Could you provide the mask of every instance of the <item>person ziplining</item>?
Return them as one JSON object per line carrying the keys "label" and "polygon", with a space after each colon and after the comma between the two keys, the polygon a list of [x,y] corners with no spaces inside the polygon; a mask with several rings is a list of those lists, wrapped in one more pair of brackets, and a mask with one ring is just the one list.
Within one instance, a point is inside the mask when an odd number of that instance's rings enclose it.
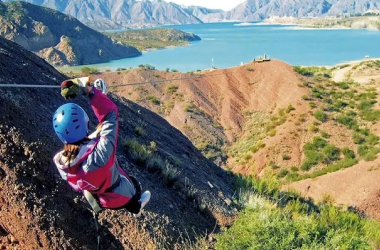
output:
{"label": "person ziplining", "polygon": [[66,99],[72,99],[81,94],[87,96],[90,100],[90,104],[99,122],[96,131],[89,136],[89,119],[85,111],[78,105],[74,103],[68,103],[61,106],[57,109],[53,116],[53,125],[55,133],[64,144],[63,150],[57,153],[54,157],[54,162],[61,176],[75,191],[83,192],[96,214],[103,208],[110,209],[126,209],[136,216],[140,215],[142,210],[150,200],[151,194],[148,190],[141,194],[141,185],[134,177],[130,176],[120,168],[116,156],[118,129],[118,111],[117,107],[105,94],[105,85],[103,80],[99,79],[94,82],[95,87],[90,84],[90,77],[67,80],[61,83],[61,95]]}

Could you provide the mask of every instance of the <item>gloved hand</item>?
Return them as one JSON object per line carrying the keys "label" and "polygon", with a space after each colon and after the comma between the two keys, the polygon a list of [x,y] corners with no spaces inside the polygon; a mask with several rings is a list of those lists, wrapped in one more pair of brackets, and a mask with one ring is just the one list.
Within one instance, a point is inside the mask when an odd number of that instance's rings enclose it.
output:
{"label": "gloved hand", "polygon": [[84,77],[82,78],[78,78],[67,80],[61,83],[61,95],[66,99],[70,99],[75,98],[78,94],[83,95],[84,95],[88,94],[90,85],[89,81],[89,77]]}
{"label": "gloved hand", "polygon": [[108,93],[107,92],[106,84],[105,83],[103,79],[96,79],[94,82],[94,87],[99,90],[104,94]]}

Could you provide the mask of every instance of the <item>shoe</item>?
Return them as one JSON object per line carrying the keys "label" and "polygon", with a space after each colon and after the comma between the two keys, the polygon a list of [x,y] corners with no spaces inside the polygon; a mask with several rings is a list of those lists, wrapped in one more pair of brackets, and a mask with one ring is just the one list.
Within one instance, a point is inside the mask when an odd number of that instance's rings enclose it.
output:
{"label": "shoe", "polygon": [[151,195],[150,191],[145,191],[141,196],[139,200],[139,201],[141,204],[140,210],[138,214],[134,214],[134,217],[139,217],[141,214],[143,209],[149,201],[151,197]]}

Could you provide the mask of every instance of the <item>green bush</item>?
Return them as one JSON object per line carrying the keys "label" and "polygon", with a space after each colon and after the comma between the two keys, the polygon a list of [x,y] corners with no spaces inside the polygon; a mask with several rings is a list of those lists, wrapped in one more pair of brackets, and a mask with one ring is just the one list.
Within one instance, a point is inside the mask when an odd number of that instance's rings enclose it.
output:
{"label": "green bush", "polygon": [[151,158],[153,153],[150,147],[140,144],[137,140],[133,139],[128,139],[130,140],[126,140],[123,142],[123,146],[124,146],[126,151],[132,159],[134,161],[139,164],[143,164],[145,163]]}
{"label": "green bush", "polygon": [[348,159],[355,159],[356,156],[355,155],[354,151],[350,150],[350,149],[346,147],[342,149],[342,152],[345,158]]}
{"label": "green bush", "polygon": [[323,122],[327,121],[328,117],[327,114],[326,114],[322,111],[315,111],[314,114],[315,118],[319,121]]}
{"label": "green bush", "polygon": [[335,119],[337,122],[342,124],[346,126],[351,129],[357,129],[358,127],[357,121],[353,118],[349,116],[345,115],[338,115]]}
{"label": "green bush", "polygon": [[162,173],[163,181],[166,186],[172,186],[175,182],[180,173],[180,171],[171,164],[168,162],[166,162],[166,164],[162,169]]}
{"label": "green bush", "polygon": [[327,164],[331,162],[336,161],[340,159],[340,149],[333,145],[326,145],[328,146],[324,147],[322,151],[324,155],[323,163],[325,163]]}
{"label": "green bush", "polygon": [[157,97],[153,96],[148,96],[147,98],[151,103],[155,105],[159,105],[160,103],[160,102]]}
{"label": "green bush", "polygon": [[175,93],[178,89],[178,86],[174,84],[170,84],[172,85],[167,86],[165,93],[167,94],[171,94]]}
{"label": "green bush", "polygon": [[286,110],[286,113],[290,113],[290,112],[295,110],[295,108],[291,105],[289,105]]}
{"label": "green bush", "polygon": [[287,155],[283,155],[282,158],[284,160],[290,160],[291,158],[291,157]]}
{"label": "green bush", "polygon": [[290,172],[288,170],[282,169],[277,176],[279,177],[277,178],[283,178]]}

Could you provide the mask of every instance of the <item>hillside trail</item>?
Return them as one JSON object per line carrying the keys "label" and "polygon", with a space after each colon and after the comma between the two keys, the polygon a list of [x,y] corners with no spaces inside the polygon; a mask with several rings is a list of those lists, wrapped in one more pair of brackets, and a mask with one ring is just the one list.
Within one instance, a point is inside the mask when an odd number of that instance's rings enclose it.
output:
{"label": "hillside trail", "polygon": [[[379,58],[368,58],[366,59],[360,60],[350,61],[346,63],[338,64],[335,66],[339,68],[338,69],[334,70],[332,76],[331,80],[335,82],[341,82],[347,80],[349,77],[348,73],[353,70],[354,66],[367,61],[379,60]],[[365,83],[371,80],[372,76],[364,76],[362,77],[357,77],[353,79],[351,80],[353,80],[360,83]],[[343,65],[349,65],[349,66],[341,68],[340,67]]]}
{"label": "hillside trail", "polygon": [[340,68],[334,71],[332,75],[332,80],[336,82],[341,82],[348,78],[347,74],[351,71],[354,65],[354,63],[353,63],[348,67]]}

